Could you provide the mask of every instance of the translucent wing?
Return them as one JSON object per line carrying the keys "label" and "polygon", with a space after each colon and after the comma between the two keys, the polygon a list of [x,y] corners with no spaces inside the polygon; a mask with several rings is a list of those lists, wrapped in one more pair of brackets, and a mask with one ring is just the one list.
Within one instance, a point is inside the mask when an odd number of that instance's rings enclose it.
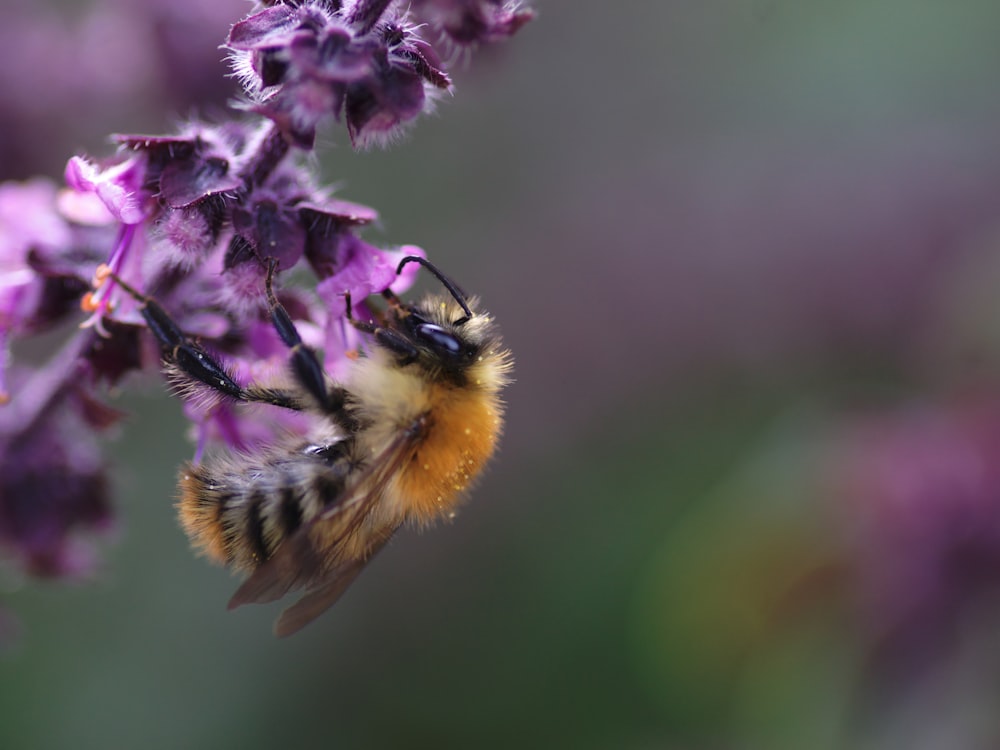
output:
{"label": "translucent wing", "polygon": [[384,546],[398,527],[386,529],[383,538],[376,542],[365,558],[346,560],[324,578],[323,582],[309,588],[303,596],[294,604],[283,611],[275,624],[274,631],[276,636],[285,637],[295,633],[318,617],[337,601],[367,564]]}
{"label": "translucent wing", "polygon": [[[407,462],[426,431],[427,418],[423,415],[407,428],[399,432],[389,446],[373,459],[343,500],[306,524],[279,546],[272,557],[260,565],[235,592],[229,603],[231,609],[250,603],[267,603],[278,599],[291,591],[305,588],[306,592],[298,602],[284,612],[276,624],[276,635],[283,636],[296,632],[334,604],[371,558],[392,536],[399,524],[364,532],[359,531],[371,509],[383,496],[387,486]],[[345,556],[339,541],[360,533],[370,534],[361,557]]]}

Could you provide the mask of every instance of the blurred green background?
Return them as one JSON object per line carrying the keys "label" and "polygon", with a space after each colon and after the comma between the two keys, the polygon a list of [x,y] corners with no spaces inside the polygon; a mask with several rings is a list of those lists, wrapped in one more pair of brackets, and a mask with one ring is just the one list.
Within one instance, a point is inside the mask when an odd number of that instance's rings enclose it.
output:
{"label": "blurred green background", "polygon": [[[0,748],[546,747],[605,748],[982,748],[1000,746],[1000,589],[988,574],[1000,566],[985,553],[972,566],[989,580],[970,593],[941,583],[938,599],[904,576],[870,587],[953,529],[944,523],[896,544],[898,502],[872,522],[870,511],[907,478],[922,492],[927,461],[904,459],[889,485],[858,468],[887,442],[911,436],[930,420],[964,436],[965,413],[981,414],[1000,397],[1000,88],[1000,6],[991,2],[748,0],[661,3],[537,0],[538,18],[507,45],[479,52],[457,75],[456,94],[390,151],[353,154],[339,128],[322,136],[321,169],[346,198],[378,207],[384,221],[370,241],[418,244],[495,313],[518,362],[502,453],[453,525],[400,534],[332,611],[292,640],[276,641],[269,631],[279,608],[224,609],[237,581],[191,554],[171,510],[175,466],[191,454],[178,406],[148,381],[118,402],[134,414],[114,444],[121,528],[95,581],[77,586],[7,580],[2,603],[20,619],[22,633],[0,659]],[[166,131],[186,105],[154,88],[141,101],[118,97],[80,123],[55,100],[26,114],[9,96],[1,114],[28,153],[43,121],[48,141],[106,154],[103,132]],[[69,153],[38,150],[37,165],[9,162],[3,178],[58,172]],[[947,615],[946,627],[905,640],[925,610]],[[891,608],[911,590],[928,608]],[[217,57],[225,20],[202,54]],[[1000,517],[1000,485],[982,488]],[[890,437],[859,440],[872,423]],[[234,2],[232,21],[249,6]]]}

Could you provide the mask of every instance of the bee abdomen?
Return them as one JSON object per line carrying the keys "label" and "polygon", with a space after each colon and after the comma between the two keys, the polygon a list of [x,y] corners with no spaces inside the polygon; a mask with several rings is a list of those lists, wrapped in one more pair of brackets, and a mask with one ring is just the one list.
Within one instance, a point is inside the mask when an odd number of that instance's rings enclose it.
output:
{"label": "bee abdomen", "polygon": [[209,464],[182,466],[179,484],[180,496],[178,507],[181,525],[196,548],[215,561],[237,569],[251,570],[272,556],[281,543],[343,495],[347,476],[340,466],[305,454],[285,461],[234,471],[232,466],[219,467]]}
{"label": "bee abdomen", "polygon": [[255,560],[264,560],[271,557],[273,540],[266,534],[266,504],[268,500],[259,487],[255,487],[250,493],[245,503],[244,516],[244,527],[246,535],[246,541],[252,556]]}
{"label": "bee abdomen", "polygon": [[303,520],[302,511],[302,497],[295,486],[285,486],[281,488],[278,510],[278,524],[283,536],[291,536],[301,525]]}

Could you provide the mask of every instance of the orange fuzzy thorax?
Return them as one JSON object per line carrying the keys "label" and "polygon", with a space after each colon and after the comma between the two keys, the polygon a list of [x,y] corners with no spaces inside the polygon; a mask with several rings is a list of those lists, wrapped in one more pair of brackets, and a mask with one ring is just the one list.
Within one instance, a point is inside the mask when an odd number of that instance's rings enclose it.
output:
{"label": "orange fuzzy thorax", "polygon": [[495,450],[502,426],[502,406],[494,394],[479,391],[457,390],[437,384],[429,394],[431,421],[428,433],[397,483],[396,489],[406,516],[418,524],[427,524],[443,516],[450,516],[460,501],[463,493],[480,472]]}

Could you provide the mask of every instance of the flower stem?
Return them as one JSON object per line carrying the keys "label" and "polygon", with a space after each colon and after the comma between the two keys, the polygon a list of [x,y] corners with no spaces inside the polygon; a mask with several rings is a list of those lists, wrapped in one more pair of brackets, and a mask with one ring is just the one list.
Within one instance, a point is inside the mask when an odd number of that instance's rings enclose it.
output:
{"label": "flower stem", "polygon": [[5,409],[17,409],[16,415],[11,416],[12,424],[21,424],[19,434],[26,434],[46,418],[51,411],[61,405],[70,392],[70,384],[75,384],[80,382],[87,370],[87,364],[84,357],[94,343],[97,334],[93,331],[87,330],[76,333],[40,372],[35,373],[15,399]]}
{"label": "flower stem", "polygon": [[8,334],[6,330],[0,328],[0,406],[7,404],[10,400],[10,394],[6,382],[6,370],[9,358],[9,347]]}

